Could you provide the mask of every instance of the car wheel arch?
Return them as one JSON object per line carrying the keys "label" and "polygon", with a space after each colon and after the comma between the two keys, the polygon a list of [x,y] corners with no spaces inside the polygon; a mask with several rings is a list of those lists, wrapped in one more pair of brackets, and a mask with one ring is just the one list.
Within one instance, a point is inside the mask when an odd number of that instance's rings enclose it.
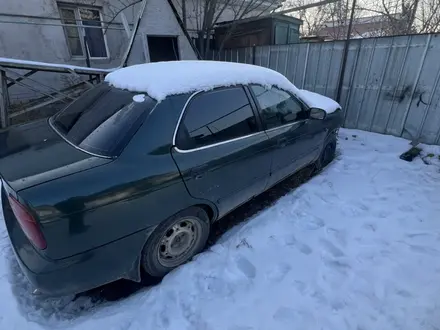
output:
{"label": "car wheel arch", "polygon": [[[137,256],[133,263],[133,267],[127,270],[121,277],[121,278],[133,281],[138,283],[142,281],[142,253],[143,247],[147,242],[151,234],[157,226],[156,226],[150,230],[146,236]],[[204,202],[194,204],[187,207],[175,213],[176,214],[188,208],[193,207],[197,207],[202,208],[206,212],[211,223],[216,222],[218,215],[218,211],[215,205],[210,203],[207,201],[202,201]]]}
{"label": "car wheel arch", "polygon": [[217,220],[218,214],[217,208],[212,205],[209,205],[205,203],[201,204],[197,204],[193,206],[198,207],[199,207],[203,209],[206,212],[211,223],[215,222]]}
{"label": "car wheel arch", "polygon": [[323,161],[324,154],[328,146],[333,145],[336,150],[337,142],[337,130],[333,130],[333,131],[329,133],[324,142],[318,158],[314,163],[315,167],[315,172],[320,172],[320,171],[329,164],[324,164],[324,159]]}
{"label": "car wheel arch", "polygon": [[[169,231],[172,226],[182,220],[192,218],[202,226],[199,227],[200,233],[199,231],[200,236],[195,241],[195,245],[191,248],[194,248],[197,254],[203,251],[206,245],[206,242],[209,236],[211,224],[212,223],[206,210],[206,204],[202,205],[192,205],[181,210],[163,221],[154,228],[145,241],[144,245],[140,254],[136,260],[139,264],[138,270],[141,275],[142,281],[147,280],[150,278],[158,278],[163,276],[162,273],[166,274],[169,270],[165,271],[167,267],[175,268],[180,266],[179,265],[167,266],[163,264],[160,264],[155,256],[162,236]],[[182,259],[185,264],[188,259]]]}

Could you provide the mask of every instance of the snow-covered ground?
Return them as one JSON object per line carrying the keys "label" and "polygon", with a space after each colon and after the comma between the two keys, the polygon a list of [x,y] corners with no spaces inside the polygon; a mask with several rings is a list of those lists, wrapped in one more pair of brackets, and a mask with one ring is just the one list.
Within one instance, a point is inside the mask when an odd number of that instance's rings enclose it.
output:
{"label": "snow-covered ground", "polygon": [[425,148],[427,165],[419,158],[410,163],[400,160],[399,155],[408,149],[408,140],[351,130],[340,130],[340,155],[324,172],[282,198],[277,203],[225,234],[215,245],[188,264],[171,273],[157,286],[142,290],[121,301],[94,304],[86,296],[73,302],[71,297],[45,300],[31,296],[29,285],[20,273],[11,251],[4,225],[0,222],[0,329],[78,329],[85,330],[188,329],[251,330],[365,329],[440,329],[440,323],[440,151],[438,147]]}

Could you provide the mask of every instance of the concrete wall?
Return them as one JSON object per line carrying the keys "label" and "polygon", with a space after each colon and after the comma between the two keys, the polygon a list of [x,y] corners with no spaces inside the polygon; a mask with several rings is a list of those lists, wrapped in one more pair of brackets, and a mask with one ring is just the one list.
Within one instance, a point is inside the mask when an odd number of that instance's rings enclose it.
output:
{"label": "concrete wall", "polygon": [[[47,17],[47,19],[38,18],[14,17],[0,14],[0,57],[5,57],[45,62],[58,63],[86,66],[86,60],[71,58],[63,28],[59,26],[51,26],[61,24],[60,20],[54,20],[49,18],[60,18],[56,0],[0,0],[0,13],[5,14],[37,16]],[[145,63],[149,61],[148,49],[145,45],[146,35],[155,35],[174,36],[178,37],[179,50],[181,59],[196,59],[196,55],[192,49],[169,5],[166,0],[148,0],[132,53],[129,59],[129,64]],[[106,33],[107,44],[109,53],[109,59],[91,59],[91,67],[110,68],[119,66],[124,53],[128,45],[128,37],[124,29],[119,15]],[[90,5],[101,7],[104,21],[109,21],[122,6],[119,0],[62,0],[63,3]],[[64,75],[39,72],[32,76],[33,79],[56,88],[66,87],[77,80],[70,75]],[[36,97],[35,92],[15,86],[10,89],[10,96],[13,103]],[[127,17],[129,24],[133,24],[140,8],[140,3],[125,10],[124,13]],[[122,1],[127,4],[131,1]],[[26,83],[33,85],[32,81]]]}

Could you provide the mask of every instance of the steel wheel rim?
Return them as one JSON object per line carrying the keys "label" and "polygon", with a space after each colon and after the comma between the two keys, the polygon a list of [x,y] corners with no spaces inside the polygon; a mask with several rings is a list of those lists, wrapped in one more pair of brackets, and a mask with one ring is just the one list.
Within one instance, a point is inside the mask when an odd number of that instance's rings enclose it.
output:
{"label": "steel wheel rim", "polygon": [[191,253],[195,246],[199,235],[199,232],[197,224],[195,220],[190,218],[186,218],[180,220],[168,228],[159,242],[158,253],[158,260],[161,265],[165,267],[176,267],[188,259],[191,255]]}

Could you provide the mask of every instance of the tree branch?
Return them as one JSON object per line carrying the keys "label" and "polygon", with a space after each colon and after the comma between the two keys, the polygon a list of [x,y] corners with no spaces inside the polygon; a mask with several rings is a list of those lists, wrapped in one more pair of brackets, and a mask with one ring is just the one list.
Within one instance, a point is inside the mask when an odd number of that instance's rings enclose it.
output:
{"label": "tree branch", "polygon": [[135,0],[134,2],[128,5],[127,5],[121,9],[116,12],[111,20],[108,22],[106,27],[104,31],[104,33],[105,35],[108,29],[108,28],[120,13],[126,9],[132,6],[133,6],[138,3],[142,2],[142,0]]}

